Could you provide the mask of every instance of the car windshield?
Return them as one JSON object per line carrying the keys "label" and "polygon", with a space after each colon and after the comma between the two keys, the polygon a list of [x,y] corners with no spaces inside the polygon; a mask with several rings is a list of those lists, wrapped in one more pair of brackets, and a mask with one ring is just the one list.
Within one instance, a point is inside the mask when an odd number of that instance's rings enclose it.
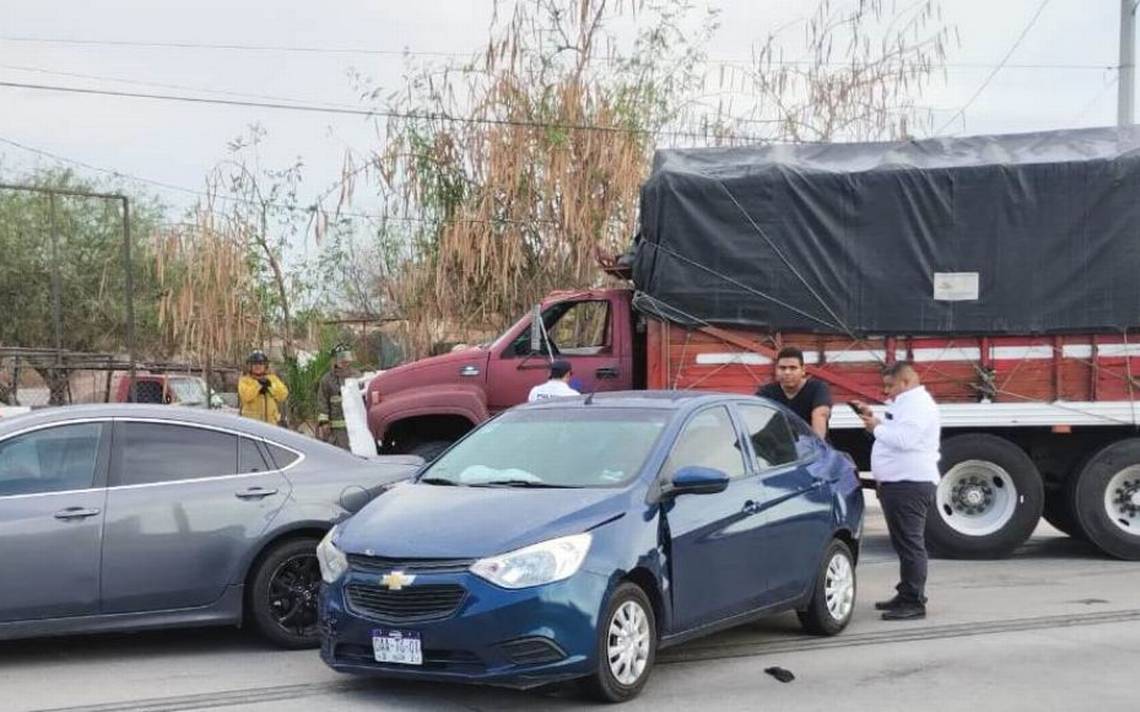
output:
{"label": "car windshield", "polygon": [[185,405],[203,405],[206,400],[206,388],[203,380],[195,378],[171,378],[168,382],[169,390],[173,392],[177,403]]}
{"label": "car windshield", "polygon": [[506,413],[473,433],[425,470],[421,478],[425,483],[447,485],[523,487],[562,487],[583,488],[620,486],[636,476],[669,418],[667,411],[594,408],[523,410]]}

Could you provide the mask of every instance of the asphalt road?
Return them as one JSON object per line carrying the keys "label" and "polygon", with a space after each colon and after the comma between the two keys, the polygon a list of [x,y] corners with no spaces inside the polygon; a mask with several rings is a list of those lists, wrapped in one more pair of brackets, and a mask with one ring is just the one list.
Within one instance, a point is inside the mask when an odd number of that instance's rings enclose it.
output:
{"label": "asphalt road", "polygon": [[[644,695],[622,709],[763,710],[1051,710],[1098,710],[1135,709],[1140,671],[1140,564],[1109,560],[1042,524],[1034,538],[1010,560],[986,562],[934,561],[931,568],[929,617],[922,622],[888,623],[878,619],[871,602],[891,595],[896,569],[878,512],[872,507],[859,577],[859,603],[854,622],[840,637],[824,639],[802,636],[793,615],[741,627],[664,653]],[[239,631],[221,629],[26,641],[0,643],[0,711],[49,710],[73,712],[169,712],[220,708],[237,712],[268,712],[364,710],[563,710],[595,707],[567,690],[533,692],[353,679],[326,670],[313,651],[283,652],[272,650]],[[783,684],[762,671],[773,665],[790,670],[797,679]]]}

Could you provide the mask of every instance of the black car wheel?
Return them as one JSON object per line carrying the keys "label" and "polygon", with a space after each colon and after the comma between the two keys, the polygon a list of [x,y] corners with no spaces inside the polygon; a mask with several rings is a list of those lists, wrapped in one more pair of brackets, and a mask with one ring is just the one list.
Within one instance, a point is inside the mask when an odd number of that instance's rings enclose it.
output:
{"label": "black car wheel", "polygon": [[624,702],[636,696],[645,685],[651,673],[655,660],[657,641],[656,621],[651,603],[645,592],[635,584],[627,582],[619,585],[613,593],[599,621],[601,627],[598,632],[597,651],[597,671],[587,681],[588,691],[596,698],[604,702]]}
{"label": "black car wheel", "polygon": [[847,544],[838,540],[833,540],[822,558],[816,578],[812,598],[806,610],[797,612],[801,624],[807,632],[814,635],[831,636],[838,634],[849,624],[853,613],[857,590],[854,558]]}
{"label": "black car wheel", "polygon": [[289,540],[277,545],[262,558],[254,573],[248,599],[249,611],[261,635],[276,645],[285,648],[307,648],[319,645],[317,601],[321,582],[319,566],[315,553],[318,540],[306,538]]}

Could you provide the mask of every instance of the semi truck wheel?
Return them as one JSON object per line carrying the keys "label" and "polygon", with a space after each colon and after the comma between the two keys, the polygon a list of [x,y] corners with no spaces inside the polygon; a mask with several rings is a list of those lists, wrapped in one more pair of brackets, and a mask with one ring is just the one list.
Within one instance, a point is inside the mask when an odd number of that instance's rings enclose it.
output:
{"label": "semi truck wheel", "polygon": [[1034,463],[1022,449],[1007,440],[987,434],[965,434],[946,439],[942,444],[941,479],[937,489],[935,506],[927,521],[926,542],[933,553],[952,558],[994,558],[1006,556],[1029,537],[1040,519],[1044,501],[1043,481]]}
{"label": "semi truck wheel", "polygon": [[1068,487],[1077,522],[1090,541],[1104,552],[1114,557],[1129,560],[1140,560],[1140,438],[1129,438],[1106,446],[1094,454],[1076,477],[1070,477]]}

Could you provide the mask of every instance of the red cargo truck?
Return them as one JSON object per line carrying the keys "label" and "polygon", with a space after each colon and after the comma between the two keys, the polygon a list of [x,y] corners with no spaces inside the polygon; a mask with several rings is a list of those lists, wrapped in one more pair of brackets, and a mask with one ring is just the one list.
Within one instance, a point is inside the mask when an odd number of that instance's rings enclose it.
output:
{"label": "red cargo truck", "polygon": [[[1061,136],[1008,137],[936,146],[914,144],[861,146],[890,162],[861,162],[849,156],[747,156],[744,184],[724,181],[724,154],[688,156],[682,170],[660,157],[642,198],[642,233],[631,265],[608,264],[610,274],[632,279],[634,287],[555,293],[488,345],[414,362],[385,372],[372,381],[367,396],[369,426],[384,450],[433,456],[484,419],[525,400],[530,387],[546,379],[550,353],[570,361],[584,392],[636,389],[696,389],[748,393],[772,379],[771,364],[780,346],[795,345],[803,349],[811,375],[829,382],[837,405],[850,398],[881,402],[880,368],[899,359],[912,360],[942,410],[942,479],[927,534],[930,545],[946,556],[1006,555],[1030,535],[1042,514],[1058,528],[1120,558],[1140,559],[1140,437],[1136,399],[1140,344],[1128,328],[1140,320],[1140,201],[1139,136],[1072,132]],[[836,407],[831,420],[832,439],[867,469],[871,442],[847,408]],[[713,192],[687,202],[708,185],[709,172],[693,162],[717,166]],[[757,187],[757,174],[774,166],[775,177]],[[890,234],[881,222],[905,223],[906,230]],[[894,303],[881,300],[877,291],[899,290]],[[961,161],[962,154],[1001,158]],[[804,243],[828,249],[805,254]],[[903,259],[885,258],[884,245]],[[813,192],[839,175],[828,191]]]}

